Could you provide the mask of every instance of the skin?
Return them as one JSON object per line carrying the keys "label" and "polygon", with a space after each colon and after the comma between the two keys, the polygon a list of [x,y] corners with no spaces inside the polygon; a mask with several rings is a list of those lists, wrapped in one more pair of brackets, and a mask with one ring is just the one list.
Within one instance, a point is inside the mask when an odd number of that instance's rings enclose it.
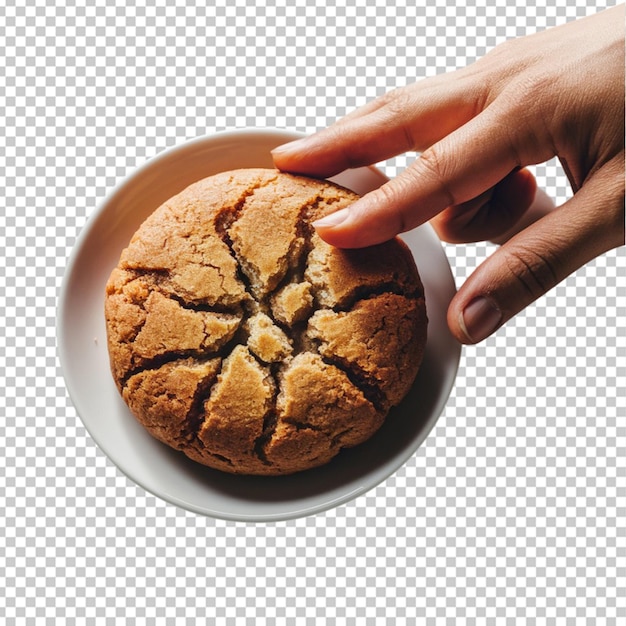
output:
{"label": "skin", "polygon": [[[455,337],[463,343],[477,343],[585,263],[624,242],[624,5],[619,6],[583,19],[502,44],[471,66],[391,91],[316,134],[278,148],[272,155],[277,169],[319,177],[329,177],[345,169],[376,163],[407,151],[419,151],[419,157],[397,177],[350,206],[314,224],[319,234],[330,244],[349,248],[376,244],[429,220],[442,240],[456,243],[490,240],[503,244],[463,283],[448,309],[448,324]],[[573,189],[573,197],[553,210],[526,167],[557,156]]]}

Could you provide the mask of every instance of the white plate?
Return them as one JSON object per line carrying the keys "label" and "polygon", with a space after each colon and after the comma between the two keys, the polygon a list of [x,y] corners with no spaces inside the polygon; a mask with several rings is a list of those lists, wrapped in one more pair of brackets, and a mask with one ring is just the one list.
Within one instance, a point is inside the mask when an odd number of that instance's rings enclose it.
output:
{"label": "white plate", "polygon": [[[188,510],[218,518],[252,522],[284,520],[317,513],[346,502],[373,488],[403,465],[419,447],[439,417],[454,383],[461,349],[447,329],[446,310],[456,288],[442,245],[428,224],[403,236],[415,256],[425,288],[429,323],[428,340],[423,365],[408,398],[390,414],[381,430],[369,441],[353,449],[345,450],[327,466],[286,477],[248,477],[225,474],[202,466],[153,439],[135,420],[118,394],[109,369],[103,309],[105,283],[120,254],[141,222],[161,203],[196,180],[226,170],[244,167],[273,167],[269,151],[277,145],[301,136],[292,132],[253,129],[220,133],[190,141],[159,154],[122,183],[89,219],[70,258],[60,295],[58,323],[59,356],[70,396],[88,432],[117,467],[140,486],[163,499]],[[376,168],[361,168],[341,173],[334,180],[362,194],[382,184],[387,178]]]}

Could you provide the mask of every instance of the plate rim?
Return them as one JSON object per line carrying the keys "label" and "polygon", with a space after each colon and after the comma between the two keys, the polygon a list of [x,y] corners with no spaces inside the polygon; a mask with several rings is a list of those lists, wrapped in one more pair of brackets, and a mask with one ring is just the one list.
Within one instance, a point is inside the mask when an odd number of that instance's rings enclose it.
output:
{"label": "plate rim", "polygon": [[[76,238],[71,252],[67,260],[58,295],[56,332],[58,361],[69,397],[80,421],[92,440],[110,463],[129,480],[147,492],[164,501],[196,514],[224,520],[248,523],[270,523],[300,518],[322,513],[347,503],[375,488],[396,473],[420,448],[440,418],[455,386],[462,352],[462,344],[451,341],[455,353],[449,356],[446,371],[449,382],[420,432],[419,441],[388,463],[392,467],[383,472],[377,472],[351,489],[316,503],[298,505],[298,501],[287,511],[282,509],[276,512],[252,513],[234,512],[212,507],[207,502],[201,505],[164,489],[158,490],[132,471],[132,465],[119,460],[93,433],[88,419],[83,416],[83,402],[70,374],[66,319],[69,314],[68,293],[77,272],[77,261],[92,232],[103,218],[107,208],[131,186],[143,173],[181,151],[189,150],[208,141],[246,136],[252,133],[289,140],[305,137],[303,133],[281,129],[247,127],[202,135],[166,148],[137,167],[110,190],[87,218]],[[430,224],[426,223],[417,228],[427,231],[427,236],[435,239],[441,248],[442,257],[446,262],[446,273],[449,277],[452,289],[456,291],[454,277],[444,249]],[[385,174],[374,166],[366,166],[382,179],[388,180]],[[410,238],[412,230],[399,237]]]}

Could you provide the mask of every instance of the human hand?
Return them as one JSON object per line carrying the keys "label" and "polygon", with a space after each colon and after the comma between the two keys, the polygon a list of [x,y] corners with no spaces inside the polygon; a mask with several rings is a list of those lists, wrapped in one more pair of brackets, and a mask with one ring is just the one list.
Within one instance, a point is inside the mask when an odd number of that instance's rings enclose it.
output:
{"label": "human hand", "polygon": [[[327,178],[345,169],[375,163],[414,149],[422,154],[397,177],[350,206],[314,224],[321,237],[338,247],[359,247],[378,243],[430,220],[441,239],[454,243],[509,238],[462,285],[448,309],[448,325],[460,342],[478,343],[565,277],[595,257],[624,243],[624,5],[569,24],[502,44],[473,65],[454,72],[430,78],[393,91],[369,103],[321,132],[278,148],[273,154],[275,165],[282,170]],[[542,162],[558,156],[574,192],[573,198],[533,222],[527,211],[535,199],[536,182],[525,166]]]}

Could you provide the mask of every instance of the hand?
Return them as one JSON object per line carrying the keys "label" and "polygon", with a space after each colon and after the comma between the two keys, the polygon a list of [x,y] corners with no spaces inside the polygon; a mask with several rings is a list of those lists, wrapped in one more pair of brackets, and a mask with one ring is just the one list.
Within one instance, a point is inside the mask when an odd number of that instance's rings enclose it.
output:
{"label": "hand", "polygon": [[[283,170],[326,178],[345,169],[375,163],[412,149],[422,154],[397,177],[345,209],[314,224],[321,237],[338,247],[359,247],[378,243],[430,220],[442,240],[457,242],[509,239],[466,280],[450,304],[447,321],[453,334],[464,343],[480,342],[518,312],[588,261],[624,242],[624,8],[623,4],[588,18],[502,44],[479,61],[459,71],[426,79],[382,96],[317,134],[280,147],[273,153],[275,165]],[[574,192],[573,198],[534,221],[527,211],[536,194],[535,180],[525,166],[542,162],[558,156]]]}

